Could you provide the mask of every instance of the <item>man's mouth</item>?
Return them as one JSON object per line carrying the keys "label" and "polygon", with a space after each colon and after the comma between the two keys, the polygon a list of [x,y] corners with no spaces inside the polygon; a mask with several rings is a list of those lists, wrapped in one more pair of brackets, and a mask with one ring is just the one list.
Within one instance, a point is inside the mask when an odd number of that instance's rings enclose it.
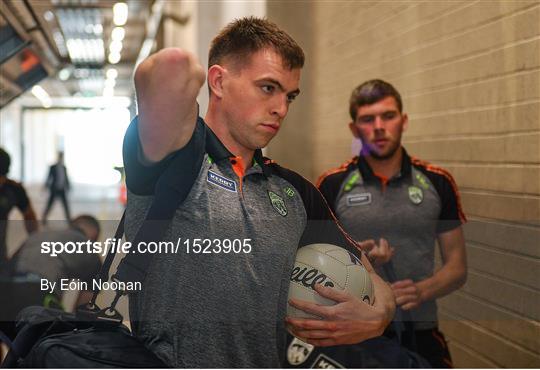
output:
{"label": "man's mouth", "polygon": [[261,126],[262,126],[269,131],[273,133],[277,133],[279,131],[280,125],[277,123],[262,123]]}

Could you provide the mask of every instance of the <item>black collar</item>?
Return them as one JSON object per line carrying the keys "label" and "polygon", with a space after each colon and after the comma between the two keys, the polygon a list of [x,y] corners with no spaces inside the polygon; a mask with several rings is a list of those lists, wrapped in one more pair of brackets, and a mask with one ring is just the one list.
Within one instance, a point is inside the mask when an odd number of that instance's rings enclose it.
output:
{"label": "black collar", "polygon": [[[371,181],[379,181],[378,177],[374,173],[372,169],[369,165],[365,157],[360,153],[358,163],[358,167],[364,181],[368,182]],[[391,179],[401,179],[405,178],[410,177],[411,173],[411,161],[410,157],[403,146],[402,149],[402,153],[403,153],[400,172]]]}
{"label": "black collar", "polygon": [[[223,144],[209,126],[205,122],[206,134],[206,151],[214,161],[218,162],[224,159],[230,159],[231,157],[235,157]],[[266,177],[270,176],[270,170],[265,163],[265,161],[261,149],[256,149],[254,153],[254,159],[257,164],[262,168],[263,173]]]}

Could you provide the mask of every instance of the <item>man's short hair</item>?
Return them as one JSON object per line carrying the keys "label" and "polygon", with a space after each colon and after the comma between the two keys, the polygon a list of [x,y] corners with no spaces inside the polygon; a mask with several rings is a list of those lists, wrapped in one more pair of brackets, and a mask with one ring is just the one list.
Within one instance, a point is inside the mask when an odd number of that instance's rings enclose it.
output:
{"label": "man's short hair", "polygon": [[71,223],[73,227],[77,228],[84,232],[89,238],[92,235],[88,235],[87,232],[95,232],[94,236],[96,240],[99,236],[100,232],[100,226],[99,222],[96,218],[92,216],[87,214],[82,214],[84,215],[80,215],[73,219]]}
{"label": "man's short hair", "polygon": [[0,148],[0,176],[6,176],[9,171],[9,169],[11,161],[10,156],[4,149]]}
{"label": "man's short hair", "polygon": [[264,19],[253,17],[245,17],[234,21],[228,24],[213,40],[210,48],[209,55],[208,67],[222,63],[226,60],[232,62],[238,67],[242,67],[244,62],[249,61],[249,56],[263,49],[268,48],[274,50],[277,54],[281,56],[284,64],[288,69],[302,68],[304,63],[304,53],[298,44],[294,41],[292,37],[282,30],[274,23]]}
{"label": "man's short hair", "polygon": [[401,96],[397,90],[389,83],[379,79],[373,79],[363,83],[354,89],[351,95],[349,105],[349,110],[352,120],[356,120],[356,116],[358,108],[365,105],[373,104],[387,97],[393,97],[396,101],[399,112],[401,113],[403,108]]}

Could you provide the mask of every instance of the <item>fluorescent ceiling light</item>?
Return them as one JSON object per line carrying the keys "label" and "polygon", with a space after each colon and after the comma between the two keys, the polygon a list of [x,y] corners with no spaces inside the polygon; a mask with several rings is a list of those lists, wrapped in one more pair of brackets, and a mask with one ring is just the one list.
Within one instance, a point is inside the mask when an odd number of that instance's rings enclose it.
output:
{"label": "fluorescent ceiling light", "polygon": [[66,43],[69,54],[71,59],[74,63],[83,62],[87,62],[102,63],[104,59],[104,53],[103,40],[99,39],[68,39]]}
{"label": "fluorescent ceiling light", "polygon": [[109,46],[109,49],[111,53],[120,53],[120,50],[121,52],[123,46],[121,41],[112,41]]}
{"label": "fluorescent ceiling light", "polygon": [[40,101],[44,108],[48,108],[51,107],[52,103],[51,99],[48,93],[39,85],[35,85],[32,89],[31,91],[34,96]]}
{"label": "fluorescent ceiling light", "polygon": [[55,17],[53,13],[49,10],[48,10],[43,14],[45,15],[43,15],[46,21],[51,22],[53,21]]}
{"label": "fluorescent ceiling light", "polygon": [[63,68],[63,69],[59,71],[58,75],[60,79],[60,80],[65,81],[69,78],[71,73],[70,72],[68,68]]}
{"label": "fluorescent ceiling light", "polygon": [[111,39],[115,41],[121,41],[124,39],[125,35],[125,29],[122,27],[116,27],[112,30]]}
{"label": "fluorescent ceiling light", "polygon": [[114,88],[112,87],[105,87],[103,91],[103,96],[106,97],[110,97],[114,96]]}
{"label": "fluorescent ceiling light", "polygon": [[118,75],[118,71],[114,68],[111,68],[107,70],[106,75],[107,79],[116,79]]}
{"label": "fluorescent ceiling light", "polygon": [[120,61],[121,57],[120,53],[113,53],[111,52],[108,57],[108,60],[110,64],[116,64]]}
{"label": "fluorescent ceiling light", "polygon": [[114,88],[116,84],[116,80],[112,79],[106,79],[104,82],[105,88],[111,87],[109,88]]}
{"label": "fluorescent ceiling light", "polygon": [[96,24],[93,29],[95,34],[97,35],[101,35],[103,32],[103,26],[100,24]]}
{"label": "fluorescent ceiling light", "polygon": [[118,26],[122,26],[127,22],[128,14],[128,7],[126,3],[121,2],[117,3],[113,6],[113,18],[114,24]]}

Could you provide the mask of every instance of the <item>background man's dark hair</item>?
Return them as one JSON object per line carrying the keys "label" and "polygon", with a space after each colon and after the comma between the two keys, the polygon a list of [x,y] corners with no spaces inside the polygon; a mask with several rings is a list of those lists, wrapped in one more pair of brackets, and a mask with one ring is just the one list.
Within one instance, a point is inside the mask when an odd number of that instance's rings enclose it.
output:
{"label": "background man's dark hair", "polygon": [[9,169],[11,161],[10,156],[4,149],[0,148],[0,176],[6,176],[9,171]]}
{"label": "background man's dark hair", "polygon": [[238,67],[242,67],[242,63],[249,61],[249,56],[254,53],[266,48],[270,48],[282,57],[285,66],[291,69],[303,67],[305,57],[303,52],[299,45],[285,32],[279,28],[276,24],[265,19],[253,17],[246,17],[234,21],[228,24],[213,40],[210,49],[208,67],[217,64],[221,64],[227,59]]}
{"label": "background man's dark hair", "polygon": [[99,222],[96,218],[92,216],[87,214],[83,214],[78,216],[71,221],[72,226],[76,228],[81,230],[86,235],[94,241],[98,239],[100,232],[100,226]]}
{"label": "background man's dark hair", "polygon": [[349,105],[349,112],[353,121],[355,121],[358,108],[365,105],[373,104],[387,97],[394,97],[397,103],[397,106],[400,113],[402,112],[402,100],[400,94],[391,84],[379,79],[373,79],[363,83],[354,89],[351,95]]}

